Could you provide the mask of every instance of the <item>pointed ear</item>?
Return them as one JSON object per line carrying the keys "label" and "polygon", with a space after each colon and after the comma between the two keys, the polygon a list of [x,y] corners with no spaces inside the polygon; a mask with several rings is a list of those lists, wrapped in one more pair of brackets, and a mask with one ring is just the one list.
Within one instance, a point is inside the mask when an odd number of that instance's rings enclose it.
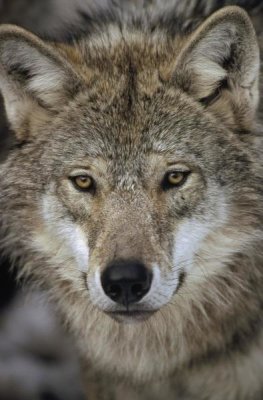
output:
{"label": "pointed ear", "polygon": [[258,101],[259,53],[257,41],[253,26],[246,12],[239,7],[226,7],[215,13],[204,22],[192,35],[180,54],[176,62],[175,79],[177,84],[216,115],[220,117],[222,121],[230,127],[237,130],[249,130],[254,119]]}
{"label": "pointed ear", "polygon": [[68,63],[54,47],[21,28],[10,25],[4,25],[0,27],[0,89],[2,92],[7,118],[13,130],[20,136],[22,127],[27,124],[30,113],[34,113],[35,118],[43,119],[46,112],[55,111],[60,105],[65,103],[74,92],[78,84],[78,80],[72,68]]}

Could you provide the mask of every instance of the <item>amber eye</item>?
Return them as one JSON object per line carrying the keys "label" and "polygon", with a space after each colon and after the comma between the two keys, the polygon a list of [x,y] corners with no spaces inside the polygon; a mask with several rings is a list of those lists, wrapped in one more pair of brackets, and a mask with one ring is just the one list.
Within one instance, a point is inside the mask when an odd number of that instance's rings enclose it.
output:
{"label": "amber eye", "polygon": [[178,187],[182,186],[185,182],[187,178],[190,173],[190,171],[171,171],[166,174],[162,183],[163,189],[166,190],[167,190],[174,187]]}
{"label": "amber eye", "polygon": [[75,176],[70,178],[74,184],[76,188],[81,190],[84,191],[90,191],[94,186],[94,182],[92,178],[90,176],[86,175],[78,175],[80,176]]}
{"label": "amber eye", "polygon": [[179,171],[174,171],[170,173],[169,173],[167,177],[168,182],[172,185],[177,185],[181,184],[181,183],[184,179],[185,178],[185,174],[183,172]]}

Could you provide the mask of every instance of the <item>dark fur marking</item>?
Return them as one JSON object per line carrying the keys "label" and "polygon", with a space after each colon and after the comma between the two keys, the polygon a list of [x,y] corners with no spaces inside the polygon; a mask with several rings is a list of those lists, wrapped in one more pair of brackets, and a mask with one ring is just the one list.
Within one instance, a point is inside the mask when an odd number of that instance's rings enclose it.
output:
{"label": "dark fur marking", "polygon": [[211,105],[220,97],[222,89],[227,89],[228,87],[228,83],[227,79],[223,79],[225,80],[222,80],[217,88],[213,93],[206,97],[199,100],[199,102],[205,106]]}
{"label": "dark fur marking", "polygon": [[175,292],[176,293],[178,292],[184,283],[186,278],[186,273],[185,271],[181,271],[179,274],[179,282]]}

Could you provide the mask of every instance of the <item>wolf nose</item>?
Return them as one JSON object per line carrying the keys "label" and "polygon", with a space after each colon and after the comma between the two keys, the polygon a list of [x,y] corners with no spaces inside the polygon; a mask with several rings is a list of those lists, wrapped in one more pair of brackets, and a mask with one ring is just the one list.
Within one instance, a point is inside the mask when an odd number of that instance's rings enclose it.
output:
{"label": "wolf nose", "polygon": [[134,260],[115,260],[109,264],[103,273],[101,279],[102,286],[105,293],[109,298],[115,302],[126,306],[127,307],[131,304],[140,301],[148,292],[151,286],[152,278],[152,273],[140,261]]}

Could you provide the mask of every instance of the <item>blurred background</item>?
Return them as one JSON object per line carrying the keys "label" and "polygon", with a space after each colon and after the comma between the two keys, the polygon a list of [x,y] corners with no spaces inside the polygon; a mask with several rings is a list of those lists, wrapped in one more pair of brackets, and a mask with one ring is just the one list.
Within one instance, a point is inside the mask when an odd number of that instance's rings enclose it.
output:
{"label": "blurred background", "polygon": [[[53,306],[49,304],[43,293],[38,290],[29,290],[27,286],[21,286],[15,279],[15,267],[11,273],[9,260],[0,254],[0,400],[81,400],[83,396],[80,380],[79,368],[73,344],[62,328]],[[11,23],[19,25],[45,38],[49,38],[53,40],[62,40],[70,38],[71,34],[80,30],[87,30],[93,16],[97,11],[107,7],[116,7],[125,8],[134,7],[149,8],[157,6],[166,7],[176,7],[178,18],[204,17],[223,5],[237,4],[247,9],[251,16],[257,32],[261,36],[263,44],[263,0],[137,0],[0,0],[0,23]],[[0,94],[0,163],[6,156],[12,137],[8,129],[1,97]]]}

